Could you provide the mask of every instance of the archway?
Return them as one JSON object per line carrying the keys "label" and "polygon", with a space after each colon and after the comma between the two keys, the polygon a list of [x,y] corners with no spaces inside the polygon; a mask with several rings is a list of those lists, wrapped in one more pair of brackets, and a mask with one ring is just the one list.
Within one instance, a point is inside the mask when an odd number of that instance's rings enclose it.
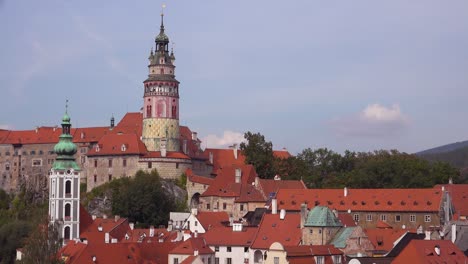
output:
{"label": "archway", "polygon": [[71,227],[68,226],[64,227],[64,240],[70,240],[70,228]]}
{"label": "archway", "polygon": [[200,193],[196,192],[198,193],[193,194],[193,195],[190,202],[190,208],[198,208],[200,201],[199,202]]}
{"label": "archway", "polygon": [[256,250],[254,254],[254,264],[264,263],[263,262],[263,254],[260,250]]}

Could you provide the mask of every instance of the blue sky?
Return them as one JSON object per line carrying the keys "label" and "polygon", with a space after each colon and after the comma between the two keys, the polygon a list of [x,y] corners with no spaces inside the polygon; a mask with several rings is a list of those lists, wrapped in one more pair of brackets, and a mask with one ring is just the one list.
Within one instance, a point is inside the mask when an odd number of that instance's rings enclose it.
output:
{"label": "blue sky", "polygon": [[[463,0],[444,1],[422,0],[363,1],[274,1],[270,0],[248,1],[175,1],[166,1],[165,18],[166,31],[173,43],[176,57],[176,78],[180,81],[181,123],[198,132],[204,140],[203,147],[215,147],[239,141],[245,131],[260,132],[279,149],[285,147],[293,153],[309,148],[325,147],[340,152],[345,150],[368,151],[379,149],[396,149],[407,152],[413,152],[444,144],[468,139],[468,2]],[[142,104],[143,82],[147,76],[147,57],[159,30],[161,1],[74,1],[54,0],[26,1],[0,0],[0,105],[0,127],[19,130],[59,124],[66,98],[70,100],[69,112],[75,127],[108,125],[112,113],[118,121],[127,111],[139,111]]]}

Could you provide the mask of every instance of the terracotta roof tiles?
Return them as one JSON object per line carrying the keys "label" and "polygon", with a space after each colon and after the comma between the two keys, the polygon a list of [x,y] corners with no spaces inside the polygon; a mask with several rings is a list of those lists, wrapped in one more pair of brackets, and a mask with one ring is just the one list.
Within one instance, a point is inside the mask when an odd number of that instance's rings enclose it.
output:
{"label": "terracotta roof tiles", "polygon": [[[392,263],[398,264],[401,263],[411,263],[415,264],[422,263],[431,263],[435,264],[450,263],[466,263],[468,259],[450,240],[412,240],[400,253],[393,261]],[[436,251],[435,247],[439,247],[439,251]]]}
{"label": "terracotta roof tiles", "polygon": [[243,227],[242,231],[233,231],[233,227],[217,227],[209,230],[204,236],[208,245],[213,246],[213,245],[218,246],[242,246],[247,247],[251,245],[254,239],[255,235],[257,231],[257,228],[247,227]]}
{"label": "terracotta roof tiles", "polygon": [[141,155],[147,152],[146,148],[142,141],[134,134],[109,134],[111,135],[106,135],[101,138],[96,146],[88,151],[88,156],[96,156],[119,155]]}
{"label": "terracotta roof tiles", "polygon": [[257,233],[251,248],[258,249],[268,249],[272,243],[277,242],[281,243],[284,246],[296,246],[300,243],[302,236],[302,232],[300,228],[300,214],[286,214],[285,219],[280,219],[280,214],[264,214]]}

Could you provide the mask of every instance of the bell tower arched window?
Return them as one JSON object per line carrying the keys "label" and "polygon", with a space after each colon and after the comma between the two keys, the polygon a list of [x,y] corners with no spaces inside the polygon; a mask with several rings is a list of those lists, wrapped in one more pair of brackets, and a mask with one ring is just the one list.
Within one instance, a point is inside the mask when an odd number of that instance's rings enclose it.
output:
{"label": "bell tower arched window", "polygon": [[70,240],[70,228],[71,227],[68,226],[64,227],[64,240]]}
{"label": "bell tower arched window", "polygon": [[146,115],[148,118],[152,117],[152,106],[150,105],[147,106],[147,111]]}
{"label": "bell tower arched window", "polygon": [[69,180],[68,179],[65,183],[65,197],[69,198],[70,196],[71,198],[71,181]]}
{"label": "bell tower arched window", "polygon": [[66,203],[65,206],[64,218],[66,221],[70,221],[71,219],[71,205],[70,203]]}

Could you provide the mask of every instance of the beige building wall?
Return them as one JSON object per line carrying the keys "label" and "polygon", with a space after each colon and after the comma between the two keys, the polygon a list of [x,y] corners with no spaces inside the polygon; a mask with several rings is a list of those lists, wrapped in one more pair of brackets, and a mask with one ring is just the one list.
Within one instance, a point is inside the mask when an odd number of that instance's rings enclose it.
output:
{"label": "beige building wall", "polygon": [[386,223],[395,228],[402,228],[403,226],[407,229],[415,229],[421,226],[425,229],[431,226],[438,226],[442,224],[440,219],[439,212],[435,213],[436,212],[361,212],[355,211],[357,212],[351,212],[352,217],[358,225],[364,228],[375,228],[378,222],[382,221]]}
{"label": "beige building wall", "polygon": [[234,197],[225,197],[210,196],[206,197],[200,197],[200,201],[199,208],[201,211],[222,212],[227,212],[230,217],[231,217],[235,216],[233,214],[235,205],[234,201]]}
{"label": "beige building wall", "polygon": [[328,244],[338,231],[339,231],[340,227],[304,227],[302,230],[302,240],[304,245],[324,245]]}
{"label": "beige building wall", "polygon": [[138,169],[145,171],[150,171],[156,168],[161,178],[166,179],[177,179],[189,168],[191,168],[191,161],[186,159],[159,158],[154,158],[150,159],[140,159],[138,165]]}
{"label": "beige building wall", "polygon": [[280,243],[276,242],[274,242],[270,247],[268,251],[267,252],[267,257],[265,261],[263,262],[266,264],[288,264],[287,258],[287,254],[283,247]]}
{"label": "beige building wall", "polygon": [[139,168],[138,159],[139,161],[139,155],[122,155],[120,156],[96,156],[88,157],[85,170],[87,174],[87,191],[90,191],[94,188],[110,181],[114,179],[125,177],[131,177],[135,175]]}

